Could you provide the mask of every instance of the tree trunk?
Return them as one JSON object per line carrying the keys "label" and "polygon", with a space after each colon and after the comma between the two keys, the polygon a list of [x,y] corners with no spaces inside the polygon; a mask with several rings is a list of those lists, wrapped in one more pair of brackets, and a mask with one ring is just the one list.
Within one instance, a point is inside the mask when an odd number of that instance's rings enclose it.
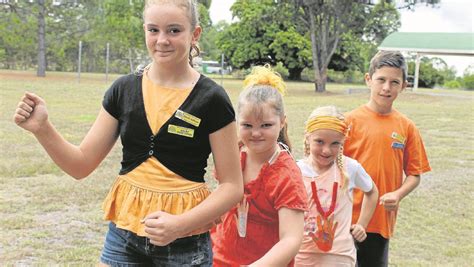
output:
{"label": "tree trunk", "polygon": [[38,14],[38,59],[37,76],[40,77],[45,77],[46,75],[46,56],[45,33],[45,16],[46,12],[45,5],[45,0],[38,0],[39,11]]}
{"label": "tree trunk", "polygon": [[315,92],[324,92],[325,90],[325,85],[326,84],[322,83],[321,75],[318,62],[318,56],[316,44],[317,44],[316,35],[315,17],[313,11],[310,6],[307,10],[309,12],[310,18],[310,28],[311,46],[312,56],[314,75],[315,73]]}
{"label": "tree trunk", "polygon": [[315,70],[318,72],[319,80],[315,81],[316,83],[316,92],[321,93],[326,91],[327,75],[327,68],[323,68],[322,70]]}

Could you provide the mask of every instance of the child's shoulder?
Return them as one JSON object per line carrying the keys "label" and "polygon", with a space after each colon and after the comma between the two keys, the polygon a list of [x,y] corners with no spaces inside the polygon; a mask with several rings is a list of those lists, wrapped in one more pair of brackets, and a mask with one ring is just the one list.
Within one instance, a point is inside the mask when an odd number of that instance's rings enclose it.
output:
{"label": "child's shoulder", "polygon": [[273,167],[279,171],[280,172],[286,172],[284,171],[291,173],[295,171],[295,169],[298,169],[299,167],[297,163],[293,157],[290,153],[291,152],[281,151],[276,160],[272,165],[274,165]]}
{"label": "child's shoulder", "polygon": [[315,176],[314,170],[313,169],[308,163],[305,159],[298,159],[296,163],[299,168],[301,172],[304,177],[311,177]]}
{"label": "child's shoulder", "polygon": [[362,105],[350,111],[345,113],[344,116],[347,122],[352,122],[356,120],[364,120],[373,119],[369,117],[373,116],[372,115],[370,111],[366,106],[367,105]]}
{"label": "child's shoulder", "polygon": [[357,169],[361,167],[361,164],[356,160],[352,158],[345,156],[343,156],[344,160],[344,163],[345,167],[348,172],[352,172],[357,171]]}

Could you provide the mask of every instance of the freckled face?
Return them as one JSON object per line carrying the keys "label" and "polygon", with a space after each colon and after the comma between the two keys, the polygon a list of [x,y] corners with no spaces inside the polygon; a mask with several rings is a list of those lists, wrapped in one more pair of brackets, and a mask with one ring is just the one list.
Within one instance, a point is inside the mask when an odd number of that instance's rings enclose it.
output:
{"label": "freckled face", "polygon": [[146,44],[149,54],[156,63],[164,63],[181,64],[188,63],[189,52],[192,44],[198,40],[202,29],[198,25],[195,29],[191,29],[191,24],[187,10],[176,5],[172,4],[153,4],[146,9],[144,13],[144,26]]}
{"label": "freckled face", "polygon": [[310,151],[309,158],[313,164],[317,167],[319,171],[324,171],[330,168],[335,161],[337,156],[344,141],[344,135],[336,131],[327,129],[321,129],[312,132],[306,135],[306,140],[309,145]]}

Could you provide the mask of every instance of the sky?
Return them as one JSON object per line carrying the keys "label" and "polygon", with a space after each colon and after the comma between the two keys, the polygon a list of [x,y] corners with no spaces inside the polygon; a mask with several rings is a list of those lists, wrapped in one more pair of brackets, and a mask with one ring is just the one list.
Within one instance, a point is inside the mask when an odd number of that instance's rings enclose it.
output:
{"label": "sky", "polygon": [[[474,24],[473,14],[474,4],[474,0],[441,0],[439,6],[435,7],[428,7],[422,4],[417,5],[414,11],[405,10],[401,11],[401,19],[402,25],[398,32],[473,32]],[[211,18],[214,23],[223,20],[231,22],[232,18],[230,8],[235,0],[213,0],[210,9],[210,14]],[[443,56],[442,59],[450,66],[454,66],[457,71],[457,75],[461,76],[465,69],[470,65],[474,65],[474,57]]]}

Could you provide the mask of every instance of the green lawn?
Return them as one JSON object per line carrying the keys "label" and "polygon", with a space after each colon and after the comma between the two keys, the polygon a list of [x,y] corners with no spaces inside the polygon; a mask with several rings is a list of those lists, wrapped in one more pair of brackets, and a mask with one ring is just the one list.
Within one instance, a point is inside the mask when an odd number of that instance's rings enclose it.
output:
{"label": "green lawn", "polygon": [[[32,91],[43,97],[47,102],[51,120],[67,140],[78,144],[89,128],[100,108],[103,93],[117,76],[110,76],[106,84],[104,75],[92,74],[83,74],[79,84],[75,73],[48,73],[46,78],[37,78],[33,72],[10,71],[0,70],[0,207],[0,265],[97,265],[107,225],[102,219],[101,204],[120,167],[120,146],[117,145],[96,171],[85,180],[76,181],[57,168],[32,135],[17,127],[11,120],[18,101],[24,91]],[[402,202],[395,235],[391,241],[390,261],[393,266],[471,266],[474,261],[473,178],[474,170],[474,94],[470,92],[420,89],[416,92],[404,92],[395,103],[397,109],[406,114],[418,125],[424,140],[433,171],[425,175],[419,188]],[[289,95],[285,98],[289,127],[289,132],[296,158],[302,157],[302,142],[304,122],[312,109],[321,105],[334,104],[346,112],[365,103],[368,98],[368,93],[346,94],[346,88],[365,87],[361,85],[349,85],[329,84],[327,94],[314,94],[312,84],[289,82]],[[225,78],[222,82],[235,104],[242,81]]]}

